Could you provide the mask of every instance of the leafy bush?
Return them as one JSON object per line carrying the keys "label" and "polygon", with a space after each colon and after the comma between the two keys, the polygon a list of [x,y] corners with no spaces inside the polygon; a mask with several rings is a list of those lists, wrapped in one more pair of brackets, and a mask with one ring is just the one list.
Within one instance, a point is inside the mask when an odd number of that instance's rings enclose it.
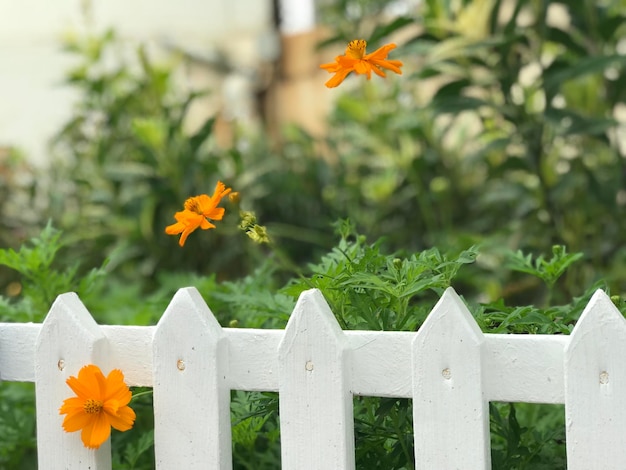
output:
{"label": "leafy bush", "polygon": [[[445,288],[461,279],[463,270],[476,270],[475,259],[479,252],[473,248],[454,255],[444,255],[435,248],[407,255],[386,252],[379,241],[370,245],[348,220],[336,224],[340,240],[336,246],[303,274],[296,276],[280,290],[276,283],[275,259],[252,274],[236,281],[217,282],[215,277],[164,273],[159,279],[160,288],[147,300],[131,289],[130,293],[113,280],[107,270],[97,269],[91,277],[77,279],[75,266],[68,268],[56,258],[60,248],[61,233],[49,226],[27,246],[18,250],[0,250],[0,262],[22,273],[23,295],[18,302],[0,304],[0,316],[5,321],[41,320],[46,299],[70,290],[78,291],[87,307],[101,323],[149,324],[156,321],[177,289],[190,284],[197,286],[223,325],[251,327],[284,328],[298,296],[303,290],[313,287],[321,289],[343,329],[399,330],[416,331]],[[563,407],[546,408],[539,417],[536,405],[491,404],[493,468],[564,468]],[[366,397],[354,397],[358,468],[397,468],[413,468],[412,409],[410,400]],[[255,468],[277,468],[280,456],[278,397],[273,393],[247,393],[234,391],[232,405],[234,458],[235,468],[250,468],[250,462],[255,462]],[[568,334],[597,285],[565,305],[512,307],[501,301],[484,304],[469,303],[475,317],[484,332]],[[0,463],[35,461],[35,430],[26,417],[34,413],[33,388],[22,384],[4,384],[0,390],[4,404],[13,412],[0,415],[0,429],[5,437],[0,454]],[[131,432],[113,435],[115,468],[146,469],[153,467],[152,430],[154,425],[150,389],[137,389],[132,403],[139,417]],[[581,254],[567,254],[563,247],[555,247],[552,259],[534,258],[520,253],[510,254],[513,268],[540,279],[551,288]]]}
{"label": "leafy bush", "polygon": [[[111,31],[100,37],[91,37],[66,44],[66,48],[81,61],[68,75],[68,83],[82,93],[83,99],[76,108],[75,114],[59,133],[53,144],[55,159],[49,196],[50,204],[48,213],[72,239],[73,248],[81,258],[99,264],[107,256],[120,272],[135,280],[138,274],[146,280],[158,271],[173,270],[184,264],[188,270],[203,272],[209,264],[214,272],[231,270],[231,275],[246,270],[244,244],[233,238],[197,238],[190,240],[192,248],[172,256],[173,238],[160,236],[165,226],[174,222],[173,215],[188,197],[210,192],[219,179],[236,182],[238,178],[249,179],[256,170],[252,165],[246,165],[238,151],[219,152],[211,140],[215,119],[210,117],[193,133],[186,131],[187,117],[191,104],[205,92],[177,92],[173,85],[173,66],[152,64],[142,46],[127,64],[118,51],[120,45]],[[226,225],[219,230],[236,231],[236,211],[228,211]],[[219,240],[229,240],[222,246]],[[245,190],[245,183],[237,188]]]}
{"label": "leafy bush", "polygon": [[[597,268],[612,271],[618,285],[623,286],[624,206],[624,147],[615,134],[620,125],[614,116],[625,100],[625,57],[618,52],[624,31],[623,2],[532,2],[527,0],[501,1],[424,2],[415,16],[405,16],[383,25],[373,19],[384,17],[386,2],[347,0],[327,4],[327,19],[338,23],[336,40],[343,42],[356,37],[369,38],[374,48],[385,33],[402,38],[396,56],[404,59],[408,75],[381,85],[367,82],[340,96],[329,127],[326,159],[337,164],[327,196],[364,231],[374,237],[384,236],[395,249],[422,249],[429,246],[463,248],[480,242],[484,254],[502,260],[503,247],[543,253],[558,243],[585,254],[586,265],[580,264],[563,298],[576,294],[579,286],[593,282]],[[507,294],[506,271],[497,272],[500,285],[492,294],[493,299]]]}

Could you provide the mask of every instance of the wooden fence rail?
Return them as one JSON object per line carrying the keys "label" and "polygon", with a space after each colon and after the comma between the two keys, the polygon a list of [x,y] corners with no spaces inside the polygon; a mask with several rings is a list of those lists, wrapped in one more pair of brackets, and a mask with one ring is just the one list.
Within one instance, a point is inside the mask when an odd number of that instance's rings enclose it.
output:
{"label": "wooden fence rail", "polygon": [[98,325],[75,294],[63,294],[56,300],[43,324],[0,323],[0,379],[4,381],[35,381],[39,469],[111,469],[110,443],[95,451],[84,448],[78,436],[63,432],[58,407],[71,393],[64,381],[87,363],[98,364],[105,373],[114,368],[123,370],[128,385],[154,387],[155,443],[156,460],[158,469],[231,469],[230,390],[280,392],[281,468],[293,470],[354,469],[354,446],[353,395],[412,398],[413,402],[416,468],[425,470],[468,469],[490,469],[489,401],[565,403],[568,470],[626,469],[626,321],[604,292],[596,291],[570,336],[483,334],[460,298],[451,288],[445,292],[418,332],[342,331],[319,290],[303,292],[284,330],[234,329],[221,327],[194,287],[178,290],[156,327]]}

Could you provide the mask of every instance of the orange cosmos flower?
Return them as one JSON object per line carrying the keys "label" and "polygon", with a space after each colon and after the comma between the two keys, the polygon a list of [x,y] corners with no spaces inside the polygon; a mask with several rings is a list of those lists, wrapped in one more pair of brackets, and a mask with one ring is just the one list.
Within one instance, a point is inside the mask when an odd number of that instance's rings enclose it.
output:
{"label": "orange cosmos flower", "polygon": [[384,46],[369,54],[365,54],[367,44],[365,40],[359,39],[349,42],[344,55],[335,57],[335,62],[321,65],[320,67],[335,75],[324,84],[330,88],[335,87],[342,83],[349,73],[354,72],[358,74],[366,74],[368,81],[371,77],[371,71],[382,77],[386,76],[384,69],[388,69],[398,74],[402,74],[400,68],[403,64],[398,60],[388,60],[386,59],[390,51],[396,48],[396,44],[391,43]]}
{"label": "orange cosmos flower", "polygon": [[189,198],[184,202],[184,211],[176,212],[174,216],[177,222],[166,227],[165,232],[170,235],[182,234],[179,240],[179,245],[183,247],[189,234],[199,228],[205,230],[216,227],[208,220],[221,220],[225,212],[225,208],[217,207],[223,197],[229,194],[233,190],[230,188],[226,188],[223,182],[219,181],[216,185],[214,193],[211,197],[205,194]]}
{"label": "orange cosmos flower", "polygon": [[62,424],[65,432],[74,432],[82,429],[81,438],[85,446],[92,449],[96,449],[109,438],[112,427],[120,431],[126,431],[132,428],[136,417],[135,413],[128,405],[133,395],[124,381],[123,373],[119,370],[115,369],[105,378],[99,367],[91,364],[79,369],[78,378],[71,376],[65,381],[77,396],[64,400],[59,412],[66,415]]}

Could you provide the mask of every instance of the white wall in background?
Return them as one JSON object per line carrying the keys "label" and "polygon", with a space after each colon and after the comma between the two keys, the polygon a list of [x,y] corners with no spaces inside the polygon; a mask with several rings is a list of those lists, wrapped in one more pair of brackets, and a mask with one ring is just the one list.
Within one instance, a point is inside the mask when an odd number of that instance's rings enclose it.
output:
{"label": "white wall in background", "polygon": [[209,50],[219,44],[227,44],[238,37],[260,35],[271,27],[271,2],[255,0],[179,0],[175,2],[164,0],[109,0],[103,1],[69,0],[57,1],[35,0],[0,0],[0,147],[18,147],[35,163],[45,165],[47,157],[47,141],[69,117],[77,95],[62,84],[65,71],[71,66],[71,58],[60,50],[62,36],[68,33],[85,31],[85,16],[81,13],[86,5],[92,27],[99,31],[113,26],[120,36],[131,41],[173,45],[196,51]]}

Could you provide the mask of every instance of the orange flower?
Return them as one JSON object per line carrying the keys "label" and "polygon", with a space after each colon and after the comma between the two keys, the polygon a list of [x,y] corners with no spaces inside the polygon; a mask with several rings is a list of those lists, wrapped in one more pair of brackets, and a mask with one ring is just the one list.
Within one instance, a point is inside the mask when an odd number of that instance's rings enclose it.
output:
{"label": "orange flower", "polygon": [[105,378],[99,367],[91,364],[81,368],[77,378],[73,376],[69,377],[66,382],[77,396],[66,399],[59,410],[60,414],[66,414],[62,426],[66,432],[74,432],[82,429],[81,438],[86,447],[96,449],[109,438],[112,427],[120,431],[126,431],[132,428],[136,417],[135,413],[128,405],[133,395],[124,381],[123,373],[119,370],[115,369]]}
{"label": "orange flower", "polygon": [[217,207],[223,197],[229,194],[233,190],[230,188],[226,188],[223,182],[219,181],[216,185],[214,193],[211,197],[205,194],[189,198],[184,202],[184,211],[176,212],[174,216],[177,222],[165,228],[165,232],[170,235],[182,234],[179,240],[179,245],[183,247],[189,234],[199,228],[205,230],[216,227],[208,220],[221,220],[225,212],[225,208]]}
{"label": "orange flower", "polygon": [[398,60],[386,60],[387,56],[392,49],[396,48],[396,44],[387,44],[370,54],[365,54],[367,44],[365,40],[359,39],[349,42],[344,55],[335,57],[335,62],[321,65],[320,67],[335,75],[324,84],[330,88],[335,87],[342,83],[349,73],[353,71],[358,74],[366,74],[369,81],[372,71],[382,77],[387,76],[382,68],[390,70],[398,74],[402,74],[400,68],[403,64]]}

